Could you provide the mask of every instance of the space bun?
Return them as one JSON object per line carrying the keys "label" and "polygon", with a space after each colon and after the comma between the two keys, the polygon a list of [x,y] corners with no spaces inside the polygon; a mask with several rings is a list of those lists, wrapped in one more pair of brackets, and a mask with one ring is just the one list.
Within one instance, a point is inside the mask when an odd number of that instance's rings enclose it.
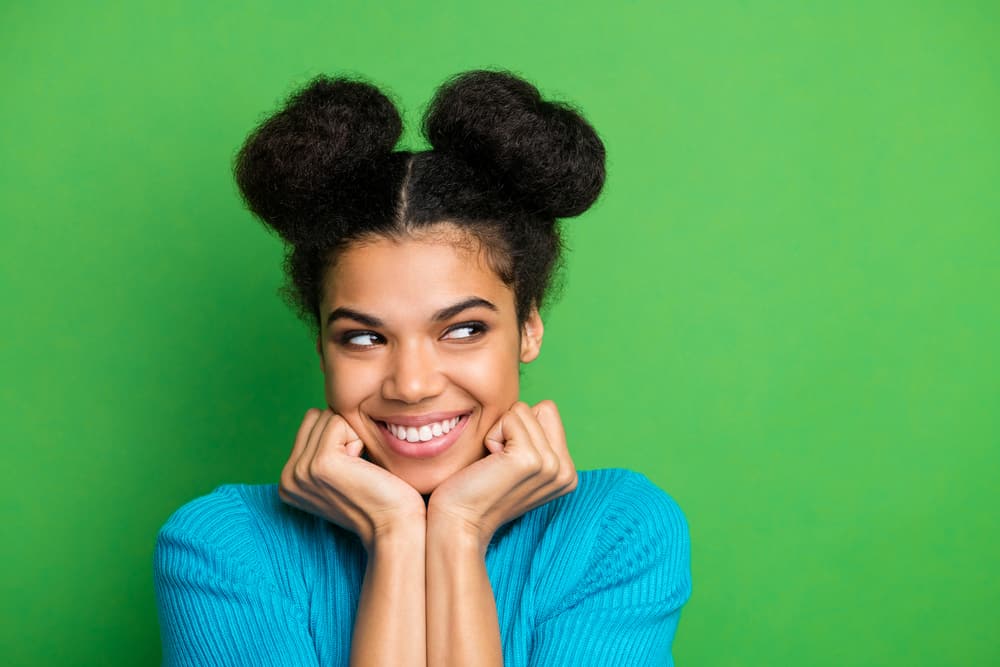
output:
{"label": "space bun", "polygon": [[[509,72],[473,70],[450,79],[438,89],[423,119],[423,129],[432,149],[419,151],[395,150],[402,131],[401,116],[389,98],[373,85],[350,78],[318,76],[294,93],[248,135],[233,164],[237,184],[249,211],[287,242],[284,268],[288,281],[280,292],[318,336],[323,327],[322,305],[330,269],[353,244],[383,237],[396,240],[419,236],[424,228],[437,231],[442,223],[473,236],[497,277],[513,290],[517,322],[524,324],[534,308],[542,308],[562,250],[560,219],[580,215],[597,200],[605,180],[605,148],[595,131],[577,111],[565,104],[543,100],[535,86]],[[451,234],[432,238],[453,240],[466,249],[466,241]]]}
{"label": "space bun", "polygon": [[399,183],[405,170],[405,155],[392,152],[402,133],[401,117],[393,104],[377,87],[356,80],[318,76],[289,97],[283,107],[251,132],[237,156],[234,169],[237,184],[249,210],[289,242],[298,244],[343,234],[352,225],[365,225],[365,221],[392,218]]}
{"label": "space bun", "polygon": [[475,170],[489,174],[504,184],[512,199],[527,211],[545,218],[561,218],[579,215],[589,208],[600,194],[605,178],[605,148],[596,132],[583,117],[567,105],[543,100],[533,85],[511,74],[498,71],[476,70],[460,74],[439,88],[424,117],[423,131],[434,151],[457,156]]}

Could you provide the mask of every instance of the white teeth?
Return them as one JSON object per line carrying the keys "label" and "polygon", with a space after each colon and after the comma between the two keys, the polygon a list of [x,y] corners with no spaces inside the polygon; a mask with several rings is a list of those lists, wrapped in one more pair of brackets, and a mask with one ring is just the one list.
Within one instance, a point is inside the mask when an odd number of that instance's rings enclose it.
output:
{"label": "white teeth", "polygon": [[407,427],[386,422],[386,426],[393,435],[398,438],[412,443],[421,442],[425,442],[449,432],[456,426],[462,417],[456,417],[451,419],[431,424],[423,425],[419,427]]}

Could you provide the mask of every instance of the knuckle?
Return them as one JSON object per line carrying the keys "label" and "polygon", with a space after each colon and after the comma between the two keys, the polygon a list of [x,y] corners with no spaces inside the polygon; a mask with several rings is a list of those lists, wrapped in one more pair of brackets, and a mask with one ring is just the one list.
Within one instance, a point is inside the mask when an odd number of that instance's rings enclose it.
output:
{"label": "knuckle", "polygon": [[294,476],[293,469],[288,466],[282,473],[278,490],[278,495],[285,503],[291,503],[297,496],[301,494],[301,487],[297,482]]}
{"label": "knuckle", "polygon": [[324,439],[328,441],[335,441],[339,444],[344,444],[345,438],[349,438],[350,434],[354,432],[348,421],[342,416],[338,414],[334,414],[331,418],[327,428],[324,434]]}
{"label": "knuckle", "polygon": [[561,471],[557,479],[558,484],[563,487],[572,490],[576,488],[578,481],[578,476],[575,468],[570,467]]}
{"label": "knuckle", "polygon": [[337,466],[337,453],[331,448],[320,448],[310,463],[310,473],[314,479],[329,480],[331,474]]}
{"label": "knuckle", "polygon": [[293,485],[300,486],[309,482],[310,476],[310,462],[299,461],[292,469],[292,477]]}
{"label": "knuckle", "polygon": [[308,468],[308,472],[311,478],[316,479],[322,479],[325,475],[327,473],[329,464],[327,456],[321,449],[312,459],[309,463]]}
{"label": "knuckle", "polygon": [[278,491],[279,498],[284,502],[287,503],[290,501],[290,494],[284,486],[279,486]]}
{"label": "knuckle", "polygon": [[539,472],[546,477],[550,479],[556,479],[560,472],[560,461],[553,453],[552,455],[546,456],[542,459]]}
{"label": "knuckle", "polygon": [[576,489],[578,485],[578,476],[574,473],[571,478],[571,480],[567,483],[565,487],[568,491],[572,491]]}
{"label": "knuckle", "polygon": [[542,465],[542,459],[535,451],[524,451],[518,460],[522,473],[529,475],[537,474],[540,470]]}

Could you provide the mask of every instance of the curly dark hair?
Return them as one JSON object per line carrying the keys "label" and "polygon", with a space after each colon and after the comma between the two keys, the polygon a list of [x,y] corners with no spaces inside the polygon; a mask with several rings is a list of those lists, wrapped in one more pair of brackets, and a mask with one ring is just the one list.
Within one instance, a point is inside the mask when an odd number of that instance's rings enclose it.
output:
{"label": "curly dark hair", "polygon": [[423,118],[423,132],[432,149],[420,152],[394,151],[402,131],[401,117],[392,102],[377,87],[359,80],[318,76],[288,98],[283,107],[252,131],[236,157],[234,169],[237,184],[250,211],[287,242],[284,267],[288,280],[281,293],[298,314],[318,332],[324,276],[340,252],[354,242],[378,236],[401,237],[445,221],[468,231],[484,250],[490,266],[514,292],[518,323],[522,325],[532,306],[541,307],[563,250],[556,219],[580,215],[598,198],[605,179],[605,149],[598,135],[582,116],[566,104],[544,101],[534,86],[509,72],[478,70],[460,74],[439,87]]}

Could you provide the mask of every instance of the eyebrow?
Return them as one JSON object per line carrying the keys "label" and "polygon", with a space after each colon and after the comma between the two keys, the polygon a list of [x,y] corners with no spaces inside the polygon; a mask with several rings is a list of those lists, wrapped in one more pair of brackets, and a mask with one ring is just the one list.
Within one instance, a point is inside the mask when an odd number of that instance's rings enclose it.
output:
{"label": "eyebrow", "polygon": [[[469,297],[459,302],[441,309],[434,313],[431,320],[438,322],[447,320],[470,308],[483,307],[498,313],[498,307],[491,302],[480,297]],[[352,319],[366,326],[375,328],[384,326],[384,322],[377,317],[346,307],[338,307],[329,313],[326,323],[327,328],[335,321],[339,319]]]}

